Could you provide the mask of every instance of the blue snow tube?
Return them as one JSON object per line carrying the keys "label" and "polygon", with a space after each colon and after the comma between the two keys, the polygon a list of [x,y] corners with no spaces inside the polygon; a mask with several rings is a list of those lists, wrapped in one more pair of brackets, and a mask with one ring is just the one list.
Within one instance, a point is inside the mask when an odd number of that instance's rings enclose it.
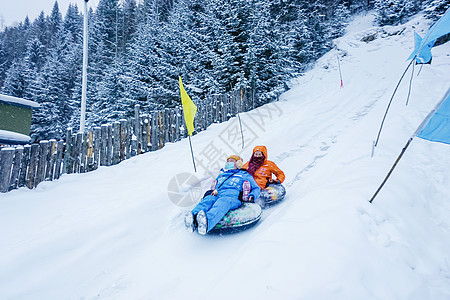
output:
{"label": "blue snow tube", "polygon": [[256,224],[260,220],[262,212],[260,205],[253,203],[243,203],[241,206],[233,210],[230,210],[215,227],[211,229],[210,233],[225,233],[236,232],[244,230]]}
{"label": "blue snow tube", "polygon": [[275,184],[269,184],[266,188],[262,190],[259,197],[256,201],[259,204],[263,207],[267,207],[272,205],[277,204],[282,201],[285,197],[286,193],[286,191],[283,185],[281,184],[277,184],[273,183]]}

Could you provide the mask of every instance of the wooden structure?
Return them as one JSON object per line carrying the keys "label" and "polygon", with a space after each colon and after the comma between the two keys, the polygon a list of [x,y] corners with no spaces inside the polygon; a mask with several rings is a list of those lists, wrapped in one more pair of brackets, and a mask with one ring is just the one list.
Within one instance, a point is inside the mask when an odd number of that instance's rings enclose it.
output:
{"label": "wooden structure", "polygon": [[10,145],[30,143],[30,130],[32,113],[32,109],[39,107],[39,104],[35,102],[19,98],[0,94],[0,143]]}
{"label": "wooden structure", "polygon": [[[31,189],[36,187],[41,181],[58,179],[63,173],[82,173],[94,170],[101,166],[108,166],[117,164],[124,160],[137,155],[160,149],[168,142],[175,142],[187,136],[181,106],[174,108],[142,113],[139,105],[135,105],[134,117],[127,120],[124,119],[113,123],[94,127],[83,133],[67,130],[65,141],[49,140],[30,145],[4,148],[0,150],[0,192],[7,192],[13,189],[25,186]],[[237,114],[255,108],[254,93],[246,90],[240,90],[224,95],[213,95],[197,104],[198,108],[194,126],[197,132],[204,130],[213,123],[218,123],[226,121]]]}

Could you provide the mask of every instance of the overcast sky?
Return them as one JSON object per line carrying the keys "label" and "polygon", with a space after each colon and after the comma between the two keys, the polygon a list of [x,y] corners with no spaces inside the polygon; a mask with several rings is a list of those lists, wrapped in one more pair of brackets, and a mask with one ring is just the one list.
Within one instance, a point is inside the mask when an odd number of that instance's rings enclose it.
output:
{"label": "overcast sky", "polygon": [[[0,0],[0,28],[3,28],[3,26],[10,26],[20,22],[24,20],[27,14],[31,22],[43,11],[45,15],[49,15],[51,13],[55,0]],[[84,0],[57,0],[60,10],[64,18],[68,5],[75,2],[82,11],[84,4]],[[91,6],[96,7],[99,1],[100,0],[89,0],[88,5]]]}

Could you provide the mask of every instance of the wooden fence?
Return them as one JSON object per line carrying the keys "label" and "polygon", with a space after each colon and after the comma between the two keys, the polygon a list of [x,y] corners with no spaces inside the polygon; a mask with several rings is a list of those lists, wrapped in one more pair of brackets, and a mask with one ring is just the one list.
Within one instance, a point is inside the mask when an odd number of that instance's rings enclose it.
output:
{"label": "wooden fence", "polygon": [[[101,166],[115,165],[124,160],[143,153],[160,149],[168,142],[175,142],[187,136],[181,106],[174,108],[142,113],[139,105],[135,105],[134,118],[122,120],[92,128],[85,132],[74,133],[71,128],[67,130],[66,141],[46,140],[34,144],[16,147],[8,147],[0,149],[0,192],[4,193],[17,188],[25,186],[31,189],[35,187],[42,181],[51,181],[57,179],[64,173],[82,173],[94,170]],[[240,90],[222,95],[213,95],[197,104],[198,109],[194,124],[196,131],[202,131],[212,124],[226,121],[238,113],[253,109],[256,105],[254,92],[247,90]]]}

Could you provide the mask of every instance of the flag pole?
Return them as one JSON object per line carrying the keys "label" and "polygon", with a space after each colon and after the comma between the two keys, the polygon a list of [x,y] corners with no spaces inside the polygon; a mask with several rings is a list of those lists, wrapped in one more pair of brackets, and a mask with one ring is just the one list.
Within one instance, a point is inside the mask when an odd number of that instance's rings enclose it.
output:
{"label": "flag pole", "polygon": [[194,166],[194,170],[196,173],[196,168],[195,161],[192,144],[191,140],[191,136],[193,133],[195,129],[194,128],[194,120],[197,110],[197,108],[189,96],[184,88],[182,81],[181,76],[179,76],[179,80],[180,96],[182,104],[183,110],[184,119],[188,135],[191,152],[193,164]]}
{"label": "flag pole", "polygon": [[391,168],[387,175],[375,193],[372,197],[369,202],[372,203],[375,198],[383,187],[394,170],[400,160],[408,147],[413,139],[414,136],[410,138],[407,143],[402,150],[400,154],[397,158],[394,164]]}
{"label": "flag pole", "polygon": [[418,127],[412,136],[411,136],[399,155],[394,164],[380,186],[372,197],[369,202],[372,203],[375,198],[386,182],[390,176],[400,160],[408,147],[414,138],[414,137],[419,135],[420,133],[428,123],[432,117],[439,109],[448,97],[450,93],[450,88],[449,88],[446,93],[445,95],[438,103],[434,108],[425,118]]}
{"label": "flag pole", "polygon": [[83,54],[82,77],[82,94],[81,105],[80,128],[80,132],[84,132],[85,128],[85,115],[86,107],[87,85],[87,76],[88,54],[88,13],[87,4],[89,0],[84,0],[85,4],[84,5],[84,21],[83,44]]}
{"label": "flag pole", "polygon": [[404,71],[400,79],[397,84],[391,97],[387,107],[380,126],[377,136],[376,140],[373,145],[375,148],[378,144],[379,140],[382,129],[388,112],[394,97],[400,84],[404,77],[407,71],[415,59],[415,56],[410,62]]}
{"label": "flag pole", "polygon": [[408,105],[410,97],[412,85],[413,78],[414,72],[414,68],[415,64],[413,62],[412,67],[412,71],[410,80],[409,85],[408,93],[406,102],[406,106]]}
{"label": "flag pole", "polygon": [[339,71],[340,79],[340,86],[342,89],[343,85],[343,82],[341,70],[340,65],[339,56],[337,56],[338,67]]}
{"label": "flag pole", "polygon": [[196,170],[196,166],[194,156],[193,149],[191,141],[191,139],[190,135],[188,135],[190,147],[192,159],[193,164],[194,168],[194,171],[197,172]]}
{"label": "flag pole", "polygon": [[241,134],[242,148],[243,150],[244,148],[244,137],[243,133],[242,124],[239,112],[240,112],[240,109],[242,105],[243,97],[243,92],[241,87],[240,92],[241,105],[240,105],[238,114],[237,114],[239,122]]}

